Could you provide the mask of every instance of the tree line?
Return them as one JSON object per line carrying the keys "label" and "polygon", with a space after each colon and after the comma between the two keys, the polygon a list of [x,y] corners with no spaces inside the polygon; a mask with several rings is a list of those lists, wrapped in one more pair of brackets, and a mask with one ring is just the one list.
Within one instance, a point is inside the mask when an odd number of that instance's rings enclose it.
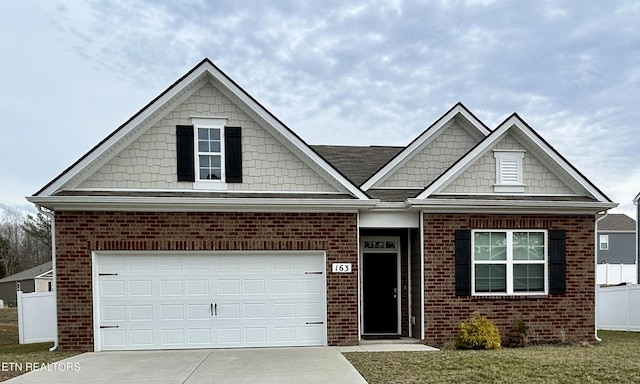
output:
{"label": "tree line", "polygon": [[47,216],[39,212],[35,216],[27,213],[10,208],[0,209],[0,278],[10,275],[41,264],[50,261],[52,256],[51,239],[51,222]]}

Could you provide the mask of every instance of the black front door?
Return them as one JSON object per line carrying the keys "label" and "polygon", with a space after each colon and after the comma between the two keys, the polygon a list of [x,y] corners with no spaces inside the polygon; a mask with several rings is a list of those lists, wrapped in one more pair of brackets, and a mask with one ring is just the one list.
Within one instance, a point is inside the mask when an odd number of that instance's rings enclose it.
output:
{"label": "black front door", "polygon": [[398,312],[397,301],[398,297],[397,286],[397,253],[363,253],[363,332],[366,334],[398,334]]}

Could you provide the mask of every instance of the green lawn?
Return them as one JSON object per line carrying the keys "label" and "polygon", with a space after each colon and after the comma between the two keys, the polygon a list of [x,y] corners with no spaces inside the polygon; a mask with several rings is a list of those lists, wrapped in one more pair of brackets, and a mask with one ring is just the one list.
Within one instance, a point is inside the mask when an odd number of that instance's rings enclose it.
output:
{"label": "green lawn", "polygon": [[[59,351],[49,352],[49,348],[51,348],[54,343],[44,343],[20,345],[18,336],[17,313],[16,308],[0,308],[0,382],[16,376],[26,373],[27,365],[36,366],[54,362],[78,354],[78,352],[69,351],[61,352]],[[22,369],[17,368],[22,363]]]}
{"label": "green lawn", "polygon": [[486,351],[466,351],[446,350],[439,352],[396,352],[366,353],[362,352],[344,353],[347,358],[370,384],[377,383],[640,383],[640,333],[600,331],[599,335],[603,341],[596,345],[556,346],[544,346]]}

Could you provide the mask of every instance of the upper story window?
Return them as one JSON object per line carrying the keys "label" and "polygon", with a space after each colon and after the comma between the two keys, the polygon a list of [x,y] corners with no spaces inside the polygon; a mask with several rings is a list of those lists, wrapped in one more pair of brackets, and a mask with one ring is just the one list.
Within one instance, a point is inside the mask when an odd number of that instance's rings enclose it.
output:
{"label": "upper story window", "polygon": [[226,189],[228,183],[242,183],[242,131],[240,127],[234,127],[226,126],[226,118],[206,118],[192,118],[193,125],[180,125],[176,127],[177,159],[177,178],[179,182],[193,182],[193,189]]}
{"label": "upper story window", "polygon": [[225,179],[225,153],[224,132],[226,119],[220,118],[193,118],[195,147],[196,150],[194,162],[196,174],[196,188],[215,188],[224,187]]}
{"label": "upper story window", "polygon": [[476,295],[499,294],[515,295],[532,294],[546,294],[548,290],[547,285],[547,232],[538,230],[531,231],[513,230],[474,230],[472,237],[472,294]]}
{"label": "upper story window", "polygon": [[600,235],[599,238],[599,249],[602,250],[608,250],[609,248],[609,236],[607,235]]}
{"label": "upper story window", "polygon": [[524,192],[525,188],[523,180],[523,161],[525,151],[517,150],[494,150],[494,157],[496,160],[496,183],[494,187],[494,192]]}
{"label": "upper story window", "polygon": [[223,145],[223,127],[218,128],[208,127],[196,127],[197,131],[197,145],[198,151],[197,158],[198,180],[224,180],[223,174],[224,164],[224,160],[222,151]]}

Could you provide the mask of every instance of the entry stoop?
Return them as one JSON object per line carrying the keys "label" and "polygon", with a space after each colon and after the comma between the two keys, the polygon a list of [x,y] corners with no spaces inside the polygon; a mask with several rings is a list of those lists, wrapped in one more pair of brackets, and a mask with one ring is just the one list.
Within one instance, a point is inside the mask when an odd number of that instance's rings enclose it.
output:
{"label": "entry stoop", "polygon": [[398,338],[396,339],[361,340],[360,341],[360,345],[355,346],[335,347],[341,352],[408,352],[415,351],[430,352],[439,351],[438,348],[427,346],[421,343],[421,340],[412,338]]}

